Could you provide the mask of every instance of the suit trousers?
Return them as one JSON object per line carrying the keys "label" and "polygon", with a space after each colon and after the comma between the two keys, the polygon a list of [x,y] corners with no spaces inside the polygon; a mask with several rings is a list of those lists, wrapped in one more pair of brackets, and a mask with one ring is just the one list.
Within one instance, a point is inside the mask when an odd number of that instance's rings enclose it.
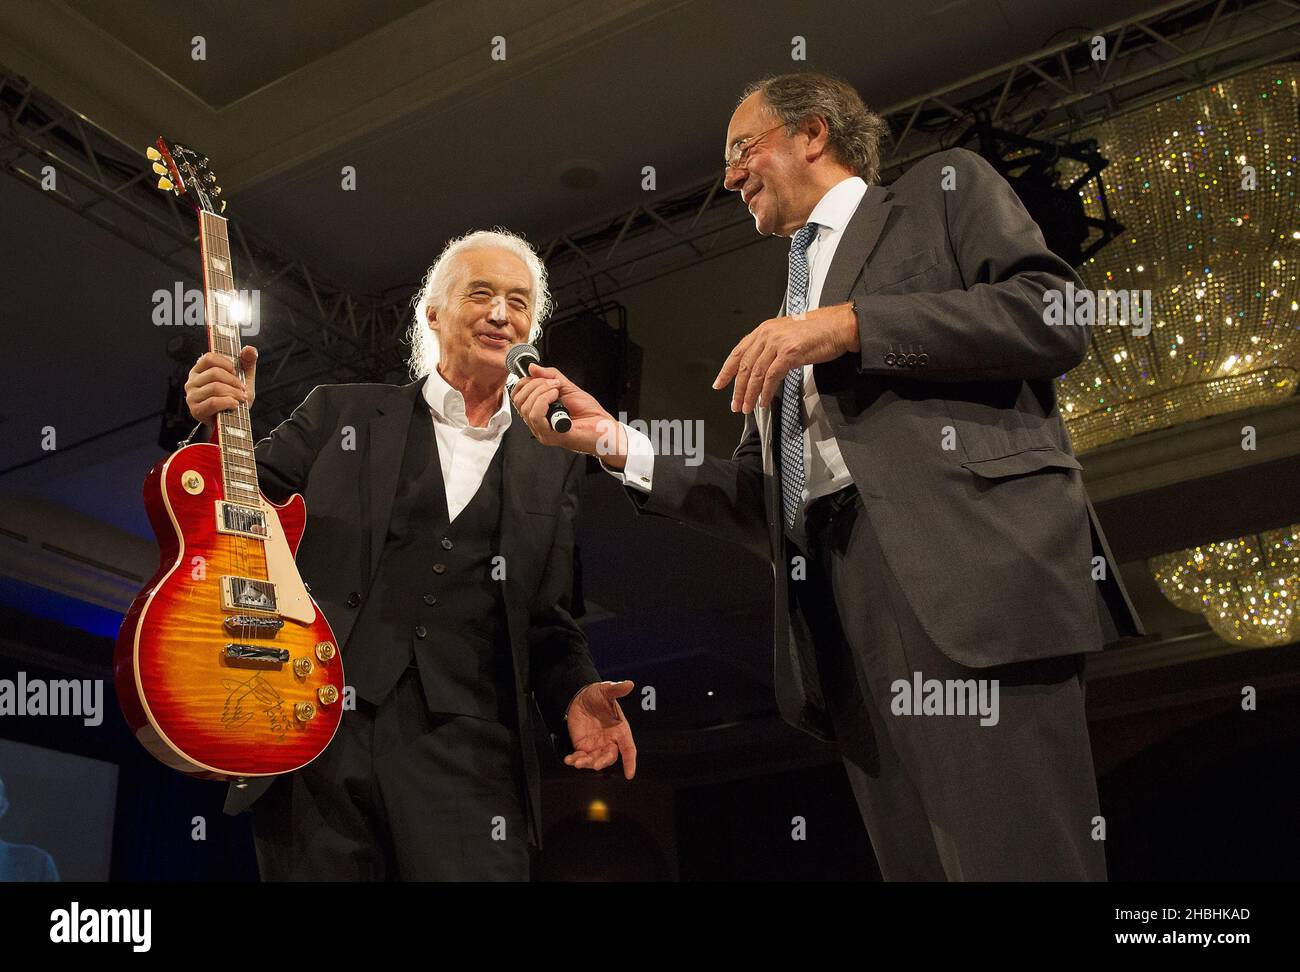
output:
{"label": "suit trousers", "polygon": [[[1104,844],[1091,838],[1099,802],[1084,711],[1083,654],[976,669],[962,666],[945,656],[925,633],[888,566],[861,498],[852,487],[812,505],[807,520],[807,580],[791,582],[792,596],[812,636],[826,705],[846,769],[885,880],[1106,880]],[[946,714],[907,714],[904,695],[915,696],[916,672],[923,681],[985,680],[986,700],[998,699],[985,714],[953,714],[962,708],[950,702]],[[922,698],[911,698],[911,713],[923,713]]]}
{"label": "suit trousers", "polygon": [[327,750],[308,766],[279,778],[253,806],[255,847],[262,880],[378,880],[523,881],[529,878],[530,856],[524,801],[524,774],[519,736],[513,728],[491,720],[428,711],[415,664],[406,669],[393,691],[377,706],[358,698],[356,710],[345,712],[341,726]]}

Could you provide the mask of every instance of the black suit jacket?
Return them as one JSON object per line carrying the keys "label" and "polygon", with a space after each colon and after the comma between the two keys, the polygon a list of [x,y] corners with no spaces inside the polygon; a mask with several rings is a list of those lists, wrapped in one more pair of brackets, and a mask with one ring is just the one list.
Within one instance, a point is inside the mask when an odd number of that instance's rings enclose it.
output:
{"label": "black suit jacket", "polygon": [[[291,416],[255,445],[260,489],[275,503],[302,492],[309,513],[296,561],[300,572],[333,629],[347,674],[348,640],[377,570],[391,515],[410,420],[424,415],[414,407],[424,382],[403,385],[367,384],[322,385],[313,389]],[[569,744],[563,713],[576,691],[599,679],[584,636],[570,614],[574,529],[584,457],[539,445],[516,412],[502,440],[502,502],[500,552],[505,564],[504,605],[514,670],[517,705],[529,799],[530,826],[535,842],[540,842],[540,769],[537,757],[538,733],[531,700],[535,700],[545,726],[564,748]],[[231,786],[224,811],[232,815],[250,806],[272,784],[274,776],[252,780],[242,789]],[[186,442],[206,435],[201,424]]]}
{"label": "black suit jacket", "polygon": [[[1143,633],[1087,494],[1058,407],[1053,380],[1082,361],[1090,344],[1087,327],[1045,325],[1043,293],[1081,280],[1067,264],[1049,251],[1038,228],[1000,174],[973,152],[959,149],[929,155],[890,187],[870,186],[844,231],[822,288],[820,307],[855,300],[861,351],[814,367],[815,383],[835,438],[909,606],[936,647],[960,664],[977,667],[1098,650],[1123,635]],[[680,456],[656,456],[650,495],[626,488],[639,508],[685,521],[772,559],[776,586],[775,684],[780,710],[787,721],[822,738],[832,738],[815,673],[806,668],[788,613],[788,578],[772,415],[779,415],[779,400],[747,417],[740,444],[729,461],[710,457],[692,467]],[[1104,580],[1092,580],[1097,557],[1104,559]],[[941,188],[949,165],[957,187]]]}

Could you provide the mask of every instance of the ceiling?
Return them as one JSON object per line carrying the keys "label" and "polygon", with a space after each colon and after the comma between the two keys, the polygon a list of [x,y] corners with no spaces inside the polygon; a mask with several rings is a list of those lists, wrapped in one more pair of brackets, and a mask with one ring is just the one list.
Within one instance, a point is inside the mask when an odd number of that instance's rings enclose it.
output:
{"label": "ceiling", "polygon": [[[800,68],[835,72],[856,84],[870,103],[882,108],[1039,49],[1045,42],[1133,14],[1134,0],[1096,0],[1082,17],[1077,4],[1051,0],[877,0],[850,4],[752,0],[744,5],[708,0],[517,0],[493,3],[317,0],[270,4],[253,0],[178,5],[158,0],[106,3],[101,0],[8,0],[0,17],[0,60],[128,144],[145,146],[161,131],[209,154],[225,188],[231,215],[247,222],[353,291],[376,294],[414,284],[446,238],[483,226],[501,223],[537,239],[580,226],[641,201],[641,167],[654,164],[661,192],[689,185],[716,171],[728,116],[746,82],[766,74]],[[596,172],[593,184],[570,189],[561,178],[575,164]],[[356,191],[341,189],[343,165],[356,169]],[[792,37],[806,41],[807,61],[792,61]],[[494,37],[504,38],[504,60],[493,60]],[[203,37],[205,60],[193,59],[195,37]]]}

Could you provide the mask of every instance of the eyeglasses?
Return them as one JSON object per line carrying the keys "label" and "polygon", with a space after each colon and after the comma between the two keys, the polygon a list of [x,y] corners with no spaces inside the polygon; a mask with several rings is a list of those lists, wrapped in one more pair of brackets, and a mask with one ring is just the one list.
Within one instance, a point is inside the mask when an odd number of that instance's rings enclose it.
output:
{"label": "eyeglasses", "polygon": [[781,123],[765,131],[738,141],[733,144],[728,154],[724,159],[725,169],[743,167],[754,144],[767,134],[785,126],[785,124]]}

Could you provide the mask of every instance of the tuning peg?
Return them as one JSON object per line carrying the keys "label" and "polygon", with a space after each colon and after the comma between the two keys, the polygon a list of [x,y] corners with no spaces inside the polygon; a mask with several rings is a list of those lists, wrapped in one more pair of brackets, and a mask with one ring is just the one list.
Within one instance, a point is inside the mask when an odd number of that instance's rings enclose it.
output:
{"label": "tuning peg", "polygon": [[210,172],[208,172],[203,175],[207,182],[214,184],[216,183],[216,175]]}
{"label": "tuning peg", "polygon": [[220,207],[219,212],[224,213],[227,204],[225,200],[220,200]]}
{"label": "tuning peg", "polygon": [[155,162],[161,160],[162,156],[160,152],[153,146],[149,146],[146,150],[146,157],[150,160]]}
{"label": "tuning peg", "polygon": [[168,170],[166,166],[159,162],[154,162],[152,166],[153,171],[160,176],[164,176],[168,175]]}
{"label": "tuning peg", "polygon": [[164,176],[159,178],[157,185],[158,189],[166,191],[174,188],[173,183],[167,178]]}
{"label": "tuning peg", "polygon": [[221,186],[214,186],[211,190],[211,194],[214,196],[220,196],[222,192]]}

